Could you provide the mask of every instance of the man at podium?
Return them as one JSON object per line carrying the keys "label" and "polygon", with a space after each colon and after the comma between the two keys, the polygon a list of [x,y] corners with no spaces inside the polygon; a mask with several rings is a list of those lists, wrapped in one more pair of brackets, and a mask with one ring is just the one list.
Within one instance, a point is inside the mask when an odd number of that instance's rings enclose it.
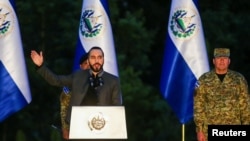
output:
{"label": "man at podium", "polygon": [[[103,70],[104,60],[104,52],[100,47],[94,46],[89,50],[88,55],[88,62],[91,68],[87,70],[79,70],[68,75],[58,75],[52,72],[44,63],[43,54],[41,50],[40,54],[33,50],[31,52],[31,58],[37,67],[37,72],[50,84],[54,86],[58,86],[62,87],[65,86],[69,87],[72,91],[72,93],[70,101],[66,119],[68,123],[70,123],[72,106],[122,106],[122,97],[119,78]],[[94,141],[93,138],[89,140]]]}

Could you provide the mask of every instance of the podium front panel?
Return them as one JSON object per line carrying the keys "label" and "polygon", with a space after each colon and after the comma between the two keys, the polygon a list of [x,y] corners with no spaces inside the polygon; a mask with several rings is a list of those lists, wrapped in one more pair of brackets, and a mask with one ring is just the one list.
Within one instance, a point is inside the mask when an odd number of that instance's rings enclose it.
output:
{"label": "podium front panel", "polygon": [[73,106],[72,109],[70,125],[70,131],[69,138],[72,139],[127,139],[127,132],[126,125],[125,110],[124,106]]}

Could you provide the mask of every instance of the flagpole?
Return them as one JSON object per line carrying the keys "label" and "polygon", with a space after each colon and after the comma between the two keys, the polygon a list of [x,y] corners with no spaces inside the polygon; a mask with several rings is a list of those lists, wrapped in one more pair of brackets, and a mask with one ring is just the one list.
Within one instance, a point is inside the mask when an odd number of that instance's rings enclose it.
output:
{"label": "flagpole", "polygon": [[185,141],[185,124],[182,124],[182,141]]}

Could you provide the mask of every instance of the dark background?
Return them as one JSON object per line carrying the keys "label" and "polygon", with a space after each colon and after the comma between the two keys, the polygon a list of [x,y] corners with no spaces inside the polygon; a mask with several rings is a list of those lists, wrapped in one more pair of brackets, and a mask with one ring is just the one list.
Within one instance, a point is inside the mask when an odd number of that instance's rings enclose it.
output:
{"label": "dark background", "polygon": [[[111,19],[115,43],[120,77],[126,112],[128,135],[128,141],[180,141],[182,138],[182,126],[171,109],[161,95],[159,91],[159,86],[164,46],[171,1],[169,0],[159,0],[155,1],[149,0],[109,0]],[[0,141],[60,141],[60,133],[51,127],[51,124],[60,125],[59,114],[59,97],[61,88],[51,86],[42,79],[35,71],[35,67],[30,58],[30,50],[34,49],[38,51],[43,50],[46,62],[53,71],[59,74],[68,74],[72,72],[74,54],[77,38],[77,34],[82,5],[82,0],[16,0],[17,14],[19,21],[31,88],[33,102],[19,112],[13,115],[0,124]],[[210,63],[214,47],[229,47],[231,50],[231,69],[241,72],[245,76],[247,80],[250,80],[249,53],[250,52],[249,43],[250,27],[249,29],[250,18],[249,14],[250,0],[225,0],[221,1],[215,0],[200,0],[199,5],[200,11]],[[185,124],[185,141],[195,141],[196,137],[194,124],[192,120]]]}

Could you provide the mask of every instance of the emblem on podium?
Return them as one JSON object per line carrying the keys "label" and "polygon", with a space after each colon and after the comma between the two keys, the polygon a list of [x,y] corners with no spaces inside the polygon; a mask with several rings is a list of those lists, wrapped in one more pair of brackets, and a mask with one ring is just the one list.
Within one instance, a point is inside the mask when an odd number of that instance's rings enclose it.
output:
{"label": "emblem on podium", "polygon": [[88,125],[90,130],[98,133],[102,132],[105,128],[106,127],[107,119],[103,114],[104,113],[99,112],[97,113],[91,114],[88,121]]}

